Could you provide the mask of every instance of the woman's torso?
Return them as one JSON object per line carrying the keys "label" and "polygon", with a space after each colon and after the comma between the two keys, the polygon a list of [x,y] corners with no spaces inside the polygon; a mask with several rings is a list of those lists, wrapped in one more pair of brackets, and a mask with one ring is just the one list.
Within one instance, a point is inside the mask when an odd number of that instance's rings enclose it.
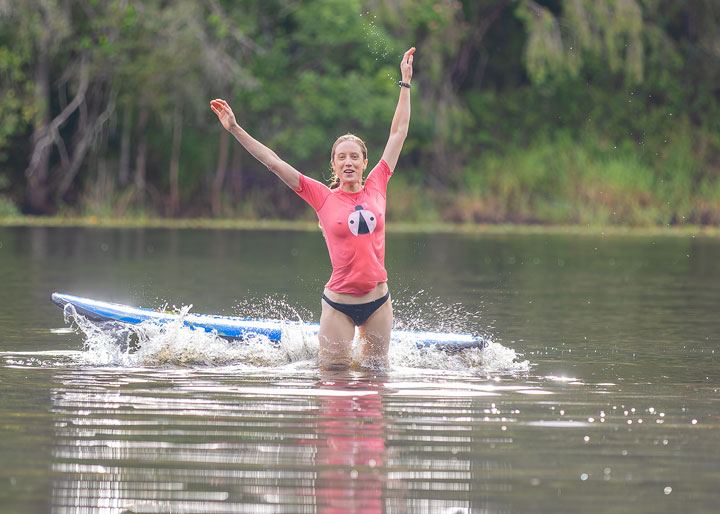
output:
{"label": "woman's torso", "polygon": [[341,303],[363,303],[382,297],[387,291],[387,273],[384,266],[386,186],[392,171],[383,160],[372,170],[360,191],[352,193],[337,189],[331,190],[324,185],[303,175],[297,192],[314,208],[318,216],[328,248],[333,268],[333,272],[326,286],[326,297]]}

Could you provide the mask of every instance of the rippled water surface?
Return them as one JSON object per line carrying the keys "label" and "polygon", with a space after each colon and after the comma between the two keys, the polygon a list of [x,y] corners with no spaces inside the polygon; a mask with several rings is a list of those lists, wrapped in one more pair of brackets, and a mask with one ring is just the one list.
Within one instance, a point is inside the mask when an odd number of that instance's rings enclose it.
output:
{"label": "rippled water surface", "polygon": [[259,340],[244,346],[176,327],[145,331],[131,351],[120,350],[107,329],[87,324],[65,325],[62,312],[49,301],[53,291],[151,307],[193,306],[191,311],[318,321],[320,292],[330,272],[326,251],[319,233],[287,232],[0,228],[0,302],[0,513],[79,513],[406,512],[411,513],[608,512],[717,512],[720,498],[720,241],[699,236],[507,235],[412,235],[389,232],[387,262],[398,328],[475,332],[490,339],[489,348],[456,354],[393,348],[389,370],[324,373],[315,367],[312,342],[290,333],[279,349]]}

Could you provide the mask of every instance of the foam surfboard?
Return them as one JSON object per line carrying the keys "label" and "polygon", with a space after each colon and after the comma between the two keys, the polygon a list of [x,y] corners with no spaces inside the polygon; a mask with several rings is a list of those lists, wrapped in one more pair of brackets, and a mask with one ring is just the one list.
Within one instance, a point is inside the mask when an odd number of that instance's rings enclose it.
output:
{"label": "foam surfboard", "polygon": [[[311,335],[318,333],[319,323],[305,323],[283,320],[267,320],[217,315],[186,313],[182,319],[183,324],[191,328],[215,333],[222,338],[233,340],[245,340],[259,336],[267,337],[270,341],[277,342],[281,340],[283,331],[296,327],[304,330]],[[93,321],[106,322],[118,322],[134,325],[145,323],[162,324],[176,322],[180,319],[180,313],[164,312],[142,307],[137,307],[70,295],[56,292],[52,294],[52,301],[67,312],[80,315]],[[413,344],[419,347],[432,347],[448,351],[458,351],[471,348],[484,348],[487,344],[485,340],[472,334],[399,330],[392,330],[391,341],[395,344]]]}

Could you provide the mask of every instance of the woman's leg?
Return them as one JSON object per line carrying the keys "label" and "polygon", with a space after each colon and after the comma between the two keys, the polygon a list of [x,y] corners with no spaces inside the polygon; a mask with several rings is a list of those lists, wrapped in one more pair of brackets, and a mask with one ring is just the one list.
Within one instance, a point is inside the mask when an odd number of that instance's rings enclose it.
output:
{"label": "woman's leg", "polygon": [[365,366],[376,367],[383,367],[388,365],[388,356],[393,320],[393,312],[391,304],[391,298],[387,298],[389,299],[376,311],[371,316],[363,325],[359,327],[359,334],[362,340],[361,355],[361,364]]}
{"label": "woman's leg", "polygon": [[352,362],[352,344],[355,332],[355,326],[348,316],[338,311],[322,300],[322,310],[318,335],[319,339],[319,364],[321,368],[329,370],[339,370],[348,369]]}

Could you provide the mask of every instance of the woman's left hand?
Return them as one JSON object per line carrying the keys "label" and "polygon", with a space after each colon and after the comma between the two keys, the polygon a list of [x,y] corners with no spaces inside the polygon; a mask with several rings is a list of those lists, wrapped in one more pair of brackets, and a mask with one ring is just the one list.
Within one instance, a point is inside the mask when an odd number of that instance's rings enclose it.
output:
{"label": "woman's left hand", "polygon": [[404,53],[401,64],[401,74],[403,82],[410,83],[412,77],[413,69],[413,55],[415,51],[415,47],[413,47]]}

